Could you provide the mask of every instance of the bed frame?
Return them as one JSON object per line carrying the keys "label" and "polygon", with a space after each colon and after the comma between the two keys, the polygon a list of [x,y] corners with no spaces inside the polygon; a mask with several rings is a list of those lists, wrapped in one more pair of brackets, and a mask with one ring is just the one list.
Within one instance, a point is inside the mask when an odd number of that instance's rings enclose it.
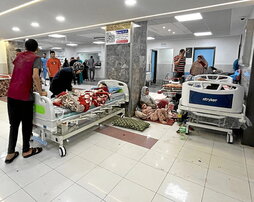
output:
{"label": "bed frame", "polygon": [[59,153],[61,157],[66,156],[66,150],[64,146],[64,141],[75,135],[100,124],[113,117],[120,114],[123,115],[125,114],[125,106],[129,101],[129,92],[128,88],[126,84],[120,81],[114,80],[100,80],[98,85],[102,82],[106,83],[109,88],[114,87],[120,87],[124,94],[120,98],[107,103],[105,105],[93,108],[85,112],[79,113],[72,112],[66,116],[63,114],[57,117],[56,116],[52,100],[44,96],[40,96],[38,93],[34,93],[35,97],[33,126],[33,132],[39,135],[38,136],[34,136],[34,140],[42,144],[47,145],[47,140],[51,140],[59,144]]}
{"label": "bed frame", "polygon": [[[194,126],[213,130],[222,131],[227,133],[227,143],[233,143],[233,129],[238,129],[247,122],[245,117],[246,109],[244,103],[244,91],[243,87],[237,84],[232,84],[223,82],[215,81],[190,81],[184,83],[183,86],[182,97],[178,109],[179,113],[189,112],[196,118],[190,118],[186,123],[187,129],[186,133],[189,133],[188,126]],[[216,89],[207,89],[206,87],[210,85],[218,86]],[[228,86],[231,88],[226,91],[222,86]],[[228,120],[232,120],[232,126],[228,124]],[[233,127],[233,122],[237,123]]]}
{"label": "bed frame", "polygon": [[233,82],[233,78],[229,76],[224,75],[212,74],[203,74],[195,76],[194,76],[193,80],[195,81],[199,81],[199,79],[206,79],[204,80],[209,81],[222,82],[232,84]]}

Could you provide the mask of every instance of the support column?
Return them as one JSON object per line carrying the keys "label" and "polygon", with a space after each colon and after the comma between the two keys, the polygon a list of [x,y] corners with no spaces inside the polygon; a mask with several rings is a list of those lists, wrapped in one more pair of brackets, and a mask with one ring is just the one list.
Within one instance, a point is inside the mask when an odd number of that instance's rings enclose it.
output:
{"label": "support column", "polygon": [[8,66],[7,57],[6,46],[6,42],[2,41],[0,41],[0,73],[4,74],[8,74]]}
{"label": "support column", "polygon": [[[138,22],[134,27],[134,23],[131,23],[131,30],[130,43],[126,44],[120,44],[106,45],[106,77],[109,79],[113,79],[122,81],[128,84],[129,89],[130,93],[130,100],[129,105],[127,111],[128,116],[132,116],[134,114],[135,108],[140,98],[141,88],[145,85],[146,73],[146,64],[147,42],[147,21],[143,22]],[[112,26],[117,26],[116,24]]]}

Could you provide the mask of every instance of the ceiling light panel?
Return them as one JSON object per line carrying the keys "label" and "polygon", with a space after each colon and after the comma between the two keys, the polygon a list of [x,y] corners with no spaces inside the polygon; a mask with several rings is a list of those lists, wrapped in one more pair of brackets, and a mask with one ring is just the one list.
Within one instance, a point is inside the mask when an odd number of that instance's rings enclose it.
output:
{"label": "ceiling light panel", "polygon": [[32,22],[31,25],[33,27],[39,27],[40,26],[38,22]]}
{"label": "ceiling light panel", "polygon": [[175,19],[179,21],[180,22],[191,21],[195,20],[199,20],[203,19],[202,15],[199,13],[192,13],[194,14],[181,15],[175,16]]}
{"label": "ceiling light panel", "polygon": [[193,34],[196,36],[207,36],[212,35],[212,32],[197,32]]}
{"label": "ceiling light panel", "polygon": [[65,17],[63,16],[58,16],[57,15],[56,20],[60,22],[64,22],[65,21]]}
{"label": "ceiling light panel", "polygon": [[105,42],[103,41],[95,41],[92,43],[97,44],[105,44]]}
{"label": "ceiling light panel", "polygon": [[155,38],[153,37],[147,37],[147,40],[155,40]]}
{"label": "ceiling light panel", "polygon": [[53,47],[50,49],[55,50],[61,50],[63,48],[59,47]]}
{"label": "ceiling light panel", "polygon": [[79,45],[74,43],[65,44],[68,46],[74,47]]}
{"label": "ceiling light panel", "polygon": [[132,6],[136,5],[137,1],[135,0],[125,0],[125,5],[128,6]]}
{"label": "ceiling light panel", "polygon": [[56,34],[47,35],[50,37],[55,38],[62,38],[66,37],[66,35]]}
{"label": "ceiling light panel", "polygon": [[20,28],[15,26],[16,27],[12,27],[12,30],[16,32],[19,32],[20,30]]}

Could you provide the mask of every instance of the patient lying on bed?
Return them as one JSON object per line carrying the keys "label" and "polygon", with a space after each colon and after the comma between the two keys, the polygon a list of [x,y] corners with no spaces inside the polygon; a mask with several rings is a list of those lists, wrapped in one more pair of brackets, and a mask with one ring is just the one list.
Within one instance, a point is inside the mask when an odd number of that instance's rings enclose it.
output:
{"label": "patient lying on bed", "polygon": [[93,106],[97,107],[105,104],[106,102],[109,98],[109,93],[107,92],[102,88],[92,90],[88,91],[75,90],[74,92],[63,92],[56,96],[58,97],[53,101],[54,106],[55,105],[61,107],[67,108],[75,112],[85,112],[89,110],[91,106]]}

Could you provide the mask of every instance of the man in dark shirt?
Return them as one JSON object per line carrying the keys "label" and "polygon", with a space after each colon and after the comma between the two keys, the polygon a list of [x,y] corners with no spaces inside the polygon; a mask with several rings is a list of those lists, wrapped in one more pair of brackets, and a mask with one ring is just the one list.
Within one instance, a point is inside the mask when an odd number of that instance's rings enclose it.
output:
{"label": "man in dark shirt", "polygon": [[72,80],[74,75],[78,74],[82,71],[78,69],[75,70],[71,67],[67,67],[62,69],[55,75],[55,76],[52,81],[52,83],[50,87],[50,91],[54,94],[50,97],[54,97],[62,92],[67,90],[70,91],[72,90],[72,84],[71,86]]}

